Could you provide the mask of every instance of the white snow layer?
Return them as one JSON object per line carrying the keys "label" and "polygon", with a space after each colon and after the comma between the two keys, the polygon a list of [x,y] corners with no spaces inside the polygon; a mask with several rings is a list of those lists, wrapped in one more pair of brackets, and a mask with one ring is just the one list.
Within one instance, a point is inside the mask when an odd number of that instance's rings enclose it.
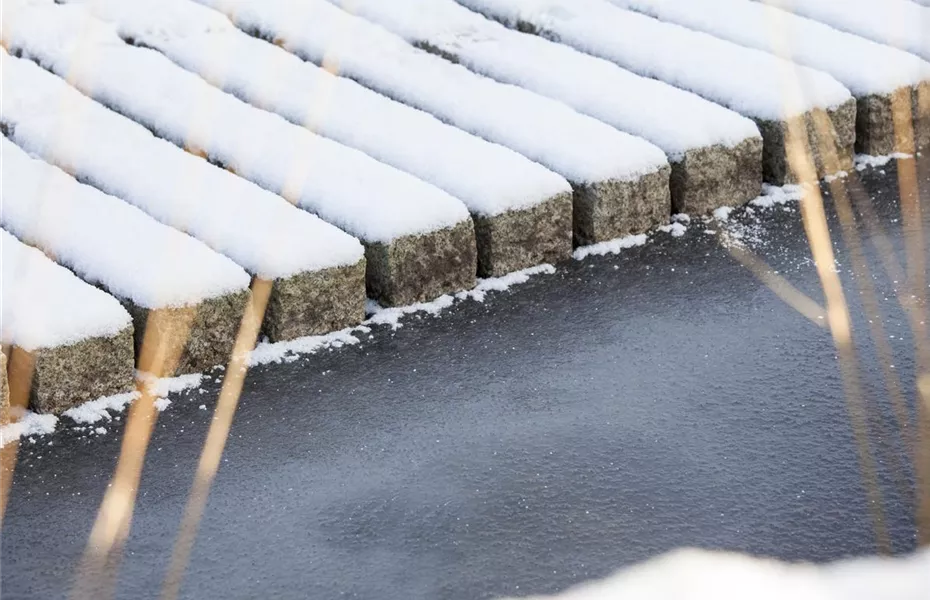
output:
{"label": "white snow layer", "polygon": [[574,183],[582,184],[611,179],[631,180],[662,168],[667,162],[662,150],[643,140],[618,131],[599,121],[576,112],[565,105],[512,85],[500,84],[444,59],[413,47],[399,37],[372,23],[350,14],[323,0],[304,0],[298,3],[287,0],[196,0],[225,12],[241,28],[275,41],[302,58],[337,69],[340,73],[393,98],[434,114],[442,120],[488,140],[502,144],[546,166]]}
{"label": "white snow layer", "polygon": [[597,118],[619,129],[641,137],[657,145],[673,159],[681,159],[687,150],[718,144],[732,147],[750,137],[759,137],[758,129],[750,120],[693,94],[652,79],[643,78],[602,59],[590,56],[566,46],[537,37],[510,30],[449,0],[328,0],[359,15],[376,22],[414,44],[426,42],[441,51],[455,56],[458,62],[477,72],[503,82],[513,84],[566,103],[580,112]]}
{"label": "white snow layer", "polygon": [[254,274],[269,279],[283,278],[309,271],[354,264],[363,257],[363,248],[357,240],[310,214],[288,204],[284,199],[178,148],[171,143],[154,137],[148,130],[89,99],[61,79],[28,60],[12,57],[0,48],[0,73],[3,89],[2,121],[10,138],[26,150],[105,191],[134,204],[163,223],[189,233]]}
{"label": "white snow layer", "polygon": [[247,273],[230,260],[190,237],[156,221],[138,209],[93,187],[81,184],[57,168],[32,158],[6,138],[0,138],[2,157],[2,175],[0,224],[21,239],[46,251],[89,283],[102,286],[112,294],[149,309],[193,305],[206,299],[249,288],[250,278]]}
{"label": "white snow layer", "polygon": [[[547,598],[554,600],[682,600],[742,600],[750,598],[757,600],[924,600],[930,587],[930,551],[926,550],[902,558],[876,557],[849,559],[829,564],[790,563],[738,554],[692,549],[681,549],[620,571],[604,580],[586,583]],[[542,600],[540,595],[523,600]]]}
{"label": "white snow layer", "polygon": [[[128,116],[179,145],[194,148],[264,188],[281,195],[349,233],[369,242],[390,242],[398,237],[420,234],[454,226],[470,217],[463,203],[438,188],[359,152],[296,126],[277,115],[249,105],[178,66],[157,51],[125,44],[112,27],[77,5],[60,6],[49,0],[6,0],[3,39],[9,46],[66,79],[81,91],[109,107]],[[225,62],[231,59],[216,54],[212,55]]]}
{"label": "white snow layer", "polygon": [[570,189],[567,180],[503,146],[491,143],[444,123],[429,114],[390,99],[306,61],[270,43],[255,38],[236,28],[224,15],[188,0],[67,0],[88,4],[95,14],[116,24],[121,36],[160,51],[180,65],[196,73],[214,85],[258,107],[276,112],[290,121],[414,175],[461,199],[473,214],[488,216],[530,207]]}
{"label": "white snow layer", "polygon": [[70,271],[55,263],[38,250],[26,245],[4,230],[0,230],[0,340],[4,344],[13,344],[27,351],[73,344],[95,337],[110,337],[131,326],[131,316],[116,299],[102,291],[82,281]]}
{"label": "white snow layer", "polygon": [[765,3],[774,5],[832,26],[838,29],[905,50],[930,61],[930,8],[919,5],[909,0],[764,0]]}
{"label": "white snow layer", "polygon": [[54,432],[59,419],[53,414],[40,414],[29,411],[25,411],[15,422],[0,427],[0,448],[13,441],[24,437],[48,435]]}
{"label": "white snow layer", "polygon": [[738,0],[608,0],[616,5],[634,10],[661,20],[704,32],[735,43],[772,53],[830,74],[857,96],[890,93],[899,88],[930,80],[930,64],[911,54],[840,31],[818,22],[763,4]]}
{"label": "white snow layer", "polygon": [[851,99],[849,91],[829,75],[806,67],[802,67],[768,53],[739,46],[711,36],[616,7],[603,0],[457,0],[462,4],[515,27],[518,23],[531,24],[541,35],[614,62],[640,75],[655,78],[698,94],[749,117],[768,120],[782,120],[816,108],[834,108]]}

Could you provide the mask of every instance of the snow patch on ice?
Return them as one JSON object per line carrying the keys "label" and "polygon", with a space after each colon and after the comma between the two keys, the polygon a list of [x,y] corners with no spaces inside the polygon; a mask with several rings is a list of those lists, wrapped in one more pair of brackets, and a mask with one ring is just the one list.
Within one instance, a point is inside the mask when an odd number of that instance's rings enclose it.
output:
{"label": "snow patch on ice", "polygon": [[465,299],[469,298],[478,302],[484,302],[488,292],[493,291],[507,291],[511,286],[526,283],[531,276],[542,274],[555,274],[556,268],[550,264],[543,264],[537,266],[518,271],[499,277],[483,279],[479,279],[477,285],[471,290],[460,292],[456,294],[456,298],[461,299]]}
{"label": "snow patch on ice", "polygon": [[138,392],[129,392],[100,398],[83,403],[64,412],[63,415],[80,424],[90,424],[105,420],[109,421],[113,418],[110,411],[114,413],[120,413],[132,402],[141,396]]}
{"label": "snow patch on ice", "polygon": [[373,315],[365,322],[375,325],[390,325],[392,329],[397,329],[401,326],[400,319],[406,315],[422,312],[435,316],[447,308],[452,306],[454,302],[454,296],[446,294],[431,301],[418,303],[407,306],[384,308],[369,299],[366,310]]}
{"label": "snow patch on ice", "polygon": [[23,437],[47,435],[53,433],[57,425],[58,419],[55,415],[49,414],[38,414],[27,410],[17,422],[0,427],[0,448],[4,447],[6,444]]}
{"label": "snow patch on ice", "polygon": [[370,332],[370,328],[364,325],[333,332],[324,335],[308,336],[282,342],[266,342],[258,344],[256,348],[251,351],[248,362],[249,366],[256,366],[273,363],[290,362],[293,355],[300,354],[312,354],[320,350],[333,347],[340,347],[344,345],[355,345],[361,341],[354,333],[365,333]]}
{"label": "snow patch on ice", "polygon": [[665,233],[669,233],[673,237],[681,237],[686,233],[688,228],[680,222],[675,222],[670,224],[661,226],[657,229],[660,231]]}
{"label": "snow patch on ice", "polygon": [[158,378],[149,373],[137,371],[136,376],[137,380],[143,384],[151,395],[158,397],[164,397],[170,394],[197,388],[201,386],[204,378],[203,374],[198,373],[188,374],[172,377]]}
{"label": "snow patch on ice", "polygon": [[650,238],[645,234],[639,234],[614,239],[587,246],[583,246],[576,249],[573,253],[573,258],[577,260],[582,260],[589,256],[600,256],[619,253],[623,250],[645,245]]}
{"label": "snow patch on ice", "polygon": [[893,160],[900,160],[913,158],[913,155],[905,153],[893,153],[893,154],[877,156],[860,154],[855,156],[854,161],[856,170],[861,172],[870,167],[883,167]]}
{"label": "snow patch on ice", "polygon": [[[100,398],[87,402],[66,411],[62,414],[79,424],[90,424],[99,422],[103,420],[112,421],[114,414],[122,413],[129,404],[141,397],[142,395],[137,391]],[[155,402],[156,408],[162,412],[171,402],[164,397],[172,394],[199,387],[204,379],[202,374],[190,374],[166,378],[157,378],[147,373],[136,371],[136,380],[153,396],[158,398]]]}
{"label": "snow patch on ice", "polygon": [[718,221],[725,222],[729,220],[730,215],[734,209],[733,207],[724,206],[718,208],[713,211],[713,215],[714,219]]}
{"label": "snow patch on ice", "polygon": [[779,187],[768,184],[763,184],[762,189],[762,195],[751,201],[749,205],[762,208],[771,208],[777,205],[784,205],[790,202],[800,201],[803,193],[803,186],[799,185],[787,185]]}

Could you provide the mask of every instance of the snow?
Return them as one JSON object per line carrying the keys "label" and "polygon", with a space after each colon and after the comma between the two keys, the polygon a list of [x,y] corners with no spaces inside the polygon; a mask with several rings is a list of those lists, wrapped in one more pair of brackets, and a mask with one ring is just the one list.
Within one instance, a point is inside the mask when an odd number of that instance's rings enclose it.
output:
{"label": "snow", "polygon": [[680,160],[687,150],[718,144],[733,147],[750,137],[759,137],[758,129],[752,121],[690,93],[652,79],[643,78],[602,59],[590,56],[566,46],[537,37],[510,30],[449,0],[328,0],[378,23],[412,43],[426,42],[441,51],[456,57],[456,61],[472,70],[502,82],[510,83],[566,103],[580,112],[597,118],[621,130],[641,137],[657,145],[674,160]]}
{"label": "snow", "polygon": [[[346,78],[339,77],[268,42],[250,36],[234,27],[222,14],[188,0],[78,0],[106,20],[114,22],[123,37],[160,51],[177,63],[246,102],[274,112],[317,133],[358,150],[431,183],[462,200],[473,214],[488,216],[529,207],[570,189],[565,179],[505,147],[488,142],[442,122],[427,113],[389,99]],[[308,102],[307,98],[324,98],[320,101]]]}
{"label": "snow", "polygon": [[304,59],[337,67],[339,73],[395,99],[434,114],[442,120],[485,139],[504,145],[551,169],[577,185],[607,180],[632,180],[664,167],[668,162],[660,149],[640,139],[620,132],[595,119],[578,113],[560,103],[514,86],[497,83],[439,57],[413,47],[397,36],[380,27],[322,0],[307,0],[297,3],[287,0],[197,0],[227,14],[241,28],[276,42]]}
{"label": "snow", "polygon": [[89,283],[102,286],[112,294],[146,308],[179,307],[247,288],[251,279],[239,266],[186,235],[157,222],[138,209],[92,187],[81,184],[57,168],[31,158],[17,146],[5,138],[0,138],[0,151],[3,155],[0,224],[19,238],[45,250]]}
{"label": "snow", "polygon": [[622,570],[604,580],[586,583],[549,598],[553,600],[696,600],[710,598],[718,600],[777,600],[788,598],[795,600],[924,600],[930,581],[930,551],[926,550],[904,557],[872,557],[849,559],[830,564],[791,563],[739,554],[692,549],[680,549]]}
{"label": "snow", "polygon": [[697,32],[616,7],[603,0],[457,0],[462,4],[513,26],[522,23],[532,24],[543,36],[572,46],[580,50],[612,61],[642,76],[654,78],[695,93],[754,119],[782,120],[816,108],[835,108],[850,99],[849,91],[827,74],[789,62],[767,53],[743,47]]}
{"label": "snow", "polygon": [[890,45],[912,53],[926,60],[930,61],[930,8],[919,5],[909,0],[764,0],[768,3],[821,22],[846,32],[853,33],[880,43]]}
{"label": "snow", "polygon": [[539,265],[494,278],[480,279],[473,289],[457,293],[456,299],[470,299],[483,303],[488,293],[494,291],[499,292],[506,291],[515,285],[527,283],[531,277],[544,274],[549,275],[556,273],[556,268],[548,263]]}
{"label": "snow", "polygon": [[13,441],[25,437],[47,435],[53,433],[59,419],[54,414],[38,414],[27,410],[16,422],[0,427],[0,448]]}
{"label": "snow", "polygon": [[4,230],[0,230],[0,278],[4,283],[0,288],[0,340],[4,344],[13,344],[27,351],[73,344],[93,337],[110,337],[132,326],[130,315],[115,298],[82,281],[71,272],[53,262],[38,250],[24,244]]}
{"label": "snow", "polygon": [[673,237],[682,237],[687,231],[687,227],[683,224],[679,222],[675,222],[670,224],[658,227],[658,230],[665,233],[669,233]]}
{"label": "snow", "polygon": [[839,31],[821,23],[789,13],[774,7],[742,0],[608,0],[613,4],[640,12],[661,20],[704,32],[741,45],[772,53],[830,74],[850,90],[856,97],[893,92],[899,88],[930,79],[930,64],[908,53]]}
{"label": "snow", "polygon": [[590,256],[603,256],[609,254],[617,254],[624,250],[645,245],[649,239],[648,234],[637,234],[614,239],[587,246],[583,246],[576,248],[573,254],[573,258],[577,260],[582,260]]}
{"label": "snow", "polygon": [[109,421],[113,419],[111,413],[121,413],[127,406],[140,397],[140,393],[135,391],[101,398],[86,402],[65,411],[62,415],[69,418],[79,424],[93,424],[104,420]]}
{"label": "snow", "polygon": [[0,75],[3,87],[3,123],[10,138],[27,151],[70,172],[79,178],[140,208],[162,222],[192,235],[255,275],[270,279],[288,277],[303,272],[354,264],[364,256],[359,242],[318,218],[288,204],[285,200],[168,143],[153,136],[148,130],[94,102],[58,78],[28,60],[13,58],[0,48]]}
{"label": "snow", "polygon": [[913,158],[913,155],[906,153],[893,153],[889,155],[876,156],[860,154],[855,156],[854,161],[854,165],[857,171],[863,171],[868,168],[883,167],[893,160],[901,160]]}
{"label": "snow", "polygon": [[137,380],[145,386],[147,392],[155,396],[164,397],[170,394],[198,388],[202,385],[203,379],[203,374],[194,373],[171,377],[156,377],[149,373],[137,372],[136,375]]}
{"label": "snow", "polygon": [[96,18],[79,5],[58,5],[49,0],[6,0],[3,37],[10,49],[33,59],[105,105],[140,122],[159,135],[183,147],[194,148],[264,188],[280,194],[332,224],[366,241],[388,243],[401,236],[416,235],[451,227],[469,218],[467,208],[450,194],[377,160],[290,123],[281,117],[249,105],[178,66],[157,51],[125,44],[110,25]]}
{"label": "snow", "polygon": [[269,343],[265,342],[259,344],[250,353],[248,363],[250,367],[274,363],[288,362],[289,357],[298,354],[312,354],[322,349],[346,345],[354,345],[360,342],[355,333],[367,333],[371,330],[366,326],[359,326],[322,335],[308,336],[282,342]]}
{"label": "snow", "polygon": [[728,220],[730,215],[733,211],[733,207],[728,207],[719,207],[713,211],[713,215],[714,219],[718,221],[725,222]]}
{"label": "snow", "polygon": [[376,303],[370,302],[367,310],[373,314],[365,323],[375,325],[388,325],[395,330],[401,326],[400,321],[403,316],[418,313],[425,313],[435,317],[454,304],[454,296],[445,294],[429,302],[422,302],[400,307],[382,307]]}
{"label": "snow", "polygon": [[763,184],[762,189],[762,195],[751,201],[749,205],[761,208],[772,208],[777,205],[784,205],[790,202],[797,202],[801,200],[804,187],[800,185],[787,185],[779,187],[767,184]]}
{"label": "snow", "polygon": [[[135,391],[101,398],[83,403],[64,412],[63,416],[68,417],[78,424],[93,424],[104,420],[109,421],[113,419],[113,413],[121,413],[131,403],[141,397],[139,391]],[[203,374],[189,374],[173,377],[158,378],[146,373],[136,372],[136,379],[138,383],[145,387],[146,391],[156,398],[156,408],[161,400],[159,411],[163,411],[171,403],[165,397],[171,394],[197,388],[202,384]]]}

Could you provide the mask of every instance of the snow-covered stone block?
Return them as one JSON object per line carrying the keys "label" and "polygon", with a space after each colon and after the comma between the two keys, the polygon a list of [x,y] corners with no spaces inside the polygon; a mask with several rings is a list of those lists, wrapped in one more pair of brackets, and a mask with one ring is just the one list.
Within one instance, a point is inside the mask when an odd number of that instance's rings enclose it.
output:
{"label": "snow-covered stone block", "polygon": [[[274,282],[270,301],[278,309],[267,312],[263,327],[272,339],[318,334],[360,323],[365,318],[364,249],[356,239],[263,189],[153,136],[147,129],[93,101],[63,80],[28,60],[12,57],[0,48],[4,104],[0,121],[7,136],[23,149],[107,193],[131,203],[163,223],[192,235],[245,269],[251,276]],[[313,296],[287,293],[291,288],[314,285]]]}
{"label": "snow-covered stone block", "polygon": [[[861,36],[876,42],[902,49],[930,61],[930,38],[927,34],[930,29],[930,7],[920,5],[912,0],[764,0],[764,2],[821,22],[841,30]],[[925,0],[919,4],[927,4]]]}
{"label": "snow-covered stone block", "polygon": [[[393,100],[302,59],[273,44],[244,33],[218,12],[188,0],[67,0],[82,3],[97,16],[113,23],[122,39],[160,51],[180,65],[246,102],[276,113],[323,136],[363,152],[380,161],[407,172],[448,192],[465,203],[475,222],[478,248],[478,274],[483,277],[497,276],[539,264],[556,262],[569,256],[571,249],[571,185],[562,177],[506,147],[488,142],[445,123],[427,113]],[[323,100],[307,103],[307,98],[319,98]]]}
{"label": "snow-covered stone block", "polygon": [[[366,245],[392,246],[432,237],[433,256],[416,256],[404,251],[387,253],[390,263],[382,269],[369,260],[368,292],[384,304],[408,304],[473,286],[476,273],[476,250],[472,220],[464,204],[443,190],[348,147],[291,124],[278,115],[254,107],[213,86],[156,51],[124,43],[111,25],[97,18],[79,5],[59,5],[47,0],[11,0],[5,3],[4,40],[14,49],[61,76],[85,94],[146,126],[155,134],[186,148],[191,148],[233,172],[276,194],[360,239]],[[419,272],[417,278],[395,279],[396,274]],[[84,52],[94,55],[92,61],[81,60]]]}
{"label": "snow-covered stone block", "polygon": [[573,219],[575,243],[584,244],[637,232],[667,221],[671,206],[668,184],[670,169],[664,154],[658,147],[579,113],[565,105],[513,85],[501,84],[411,45],[385,29],[321,0],[312,0],[296,3],[286,0],[198,0],[228,15],[243,30],[277,43],[298,56],[313,63],[338,65],[338,73],[385,95],[432,114],[443,121],[485,139],[507,147],[539,163],[570,181],[574,191]]}
{"label": "snow-covered stone block", "polygon": [[[564,43],[582,51],[611,61],[641,76],[654,78],[697,94],[754,120],[763,136],[763,174],[767,182],[779,185],[794,181],[797,177],[789,171],[784,138],[789,122],[796,121],[811,134],[809,141],[818,174],[823,176],[851,168],[854,150],[856,109],[855,101],[847,89],[826,73],[797,65],[768,53],[740,46],[711,36],[616,7],[603,0],[457,0],[462,4],[514,28]],[[826,115],[833,127],[830,135],[822,139],[814,133],[813,121],[816,114]],[[822,147],[831,147],[838,156],[838,165],[825,165]]]}
{"label": "snow-covered stone block", "polygon": [[27,398],[33,411],[59,413],[85,401],[133,390],[134,385],[133,327],[130,315],[115,298],[81,280],[71,272],[53,262],[38,250],[26,245],[4,230],[0,230],[0,271],[3,281],[0,291],[0,341],[10,349],[9,385],[13,398]]}
{"label": "snow-covered stone block", "polygon": [[615,128],[646,139],[664,151],[671,162],[671,191],[674,212],[705,213],[723,205],[740,205],[760,195],[762,139],[754,122],[718,105],[664,83],[633,74],[608,61],[579,52],[573,48],[509,29],[450,0],[329,0],[383,26],[415,46],[421,47],[501,82],[513,84],[560,101]]}
{"label": "snow-covered stone block", "polygon": [[613,4],[692,29],[705,32],[719,38],[781,56],[794,62],[828,73],[850,90],[857,101],[856,152],[871,155],[886,155],[910,150],[898,143],[895,132],[892,106],[896,97],[901,99],[913,122],[917,148],[930,144],[930,101],[921,105],[920,96],[930,99],[930,64],[915,55],[850,34],[813,20],[793,14],[770,5],[742,0],[610,0]]}
{"label": "snow-covered stone block", "polygon": [[[144,343],[165,353],[164,363],[158,366],[161,376],[202,371],[229,360],[248,296],[250,277],[241,267],[194,239],[152,219],[136,207],[79,182],[56,167],[32,158],[4,137],[0,141],[3,156],[0,225],[28,243],[42,249],[87,282],[103,289],[121,301],[133,317],[137,358]],[[155,366],[138,363],[141,370]]]}

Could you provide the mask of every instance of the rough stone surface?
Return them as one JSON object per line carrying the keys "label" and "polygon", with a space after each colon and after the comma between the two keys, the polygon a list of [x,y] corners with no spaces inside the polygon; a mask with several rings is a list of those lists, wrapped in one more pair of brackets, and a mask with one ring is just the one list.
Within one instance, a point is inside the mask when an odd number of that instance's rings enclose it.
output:
{"label": "rough stone surface", "polygon": [[671,214],[670,167],[664,167],[657,171],[631,181],[608,180],[589,184],[574,184],[574,240],[576,245],[586,245],[643,232],[657,225],[667,222]]}
{"label": "rough stone surface", "polygon": [[569,257],[572,249],[572,225],[573,201],[571,192],[564,192],[528,209],[510,211],[492,217],[474,216],[478,255],[478,274],[482,277],[499,276],[543,263],[554,263]]}
{"label": "rough stone surface", "polygon": [[[833,128],[832,139],[828,141],[836,150],[839,162],[836,169],[828,168],[824,163],[820,142],[815,130],[815,114],[824,112],[819,109],[805,113],[795,118],[801,119],[808,134],[808,140],[818,177],[834,174],[834,170],[848,170],[852,168],[856,135],[856,99],[851,99],[842,105],[826,112]],[[766,182],[776,185],[781,185],[798,182],[798,177],[789,169],[785,143],[788,127],[788,121],[778,121],[756,120],[764,139],[763,154],[763,177]]]}
{"label": "rough stone surface", "polygon": [[195,306],[149,310],[124,301],[124,305],[132,316],[135,330],[135,345],[138,368],[148,370],[150,352],[157,346],[165,348],[165,370],[158,375],[165,376],[201,372],[214,366],[226,364],[231,355],[249,294],[247,289],[220,297],[210,298]]}
{"label": "rough stone surface", "polygon": [[916,88],[914,101],[917,118],[915,120],[915,135],[917,142],[919,148],[926,148],[930,147],[930,81],[924,81]]}
{"label": "rough stone surface", "polygon": [[30,408],[36,412],[58,414],[81,403],[103,397],[135,390],[133,329],[130,325],[114,336],[90,338],[71,345],[40,349],[29,352],[13,347],[9,372],[11,388],[19,386],[28,386]]}
{"label": "rough stone surface", "polygon": [[857,99],[856,152],[877,156],[908,151],[907,144],[899,144],[896,135],[893,116],[893,100],[895,96],[903,96],[911,110],[914,137],[917,148],[930,146],[930,81],[910,87],[901,88],[890,94],[865,96]]}
{"label": "rough stone surface", "polygon": [[273,341],[282,341],[310,335],[318,335],[356,325],[365,318],[365,279],[366,261],[363,259],[353,265],[299,274],[289,278],[274,281],[261,330]]}
{"label": "rough stone surface", "polygon": [[734,147],[727,147],[720,144],[693,149],[686,152],[682,160],[672,162],[670,184],[673,213],[704,214],[722,206],[739,206],[757,197],[761,193],[763,141],[760,137],[746,139]]}
{"label": "rough stone surface", "polygon": [[473,287],[477,270],[477,257],[474,221],[469,218],[456,226],[425,234],[400,237],[389,244],[375,243],[366,245],[367,270],[366,283],[369,296],[386,306],[400,306],[433,299],[443,294]]}
{"label": "rough stone surface", "polygon": [[0,425],[7,425],[10,421],[10,400],[7,371],[7,359],[4,353],[0,351]]}

